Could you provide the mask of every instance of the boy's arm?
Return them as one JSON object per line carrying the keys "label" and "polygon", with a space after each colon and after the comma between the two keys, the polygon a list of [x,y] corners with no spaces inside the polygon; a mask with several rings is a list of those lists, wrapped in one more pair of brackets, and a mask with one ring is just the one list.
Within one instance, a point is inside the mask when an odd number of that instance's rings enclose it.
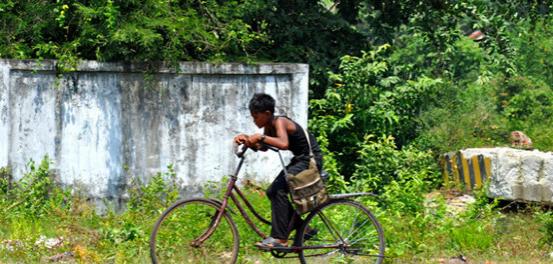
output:
{"label": "boy's arm", "polygon": [[288,134],[287,133],[285,119],[278,119],[275,124],[276,136],[271,136],[259,134],[254,134],[248,137],[249,144],[265,143],[273,146],[283,150],[287,150],[289,146]]}

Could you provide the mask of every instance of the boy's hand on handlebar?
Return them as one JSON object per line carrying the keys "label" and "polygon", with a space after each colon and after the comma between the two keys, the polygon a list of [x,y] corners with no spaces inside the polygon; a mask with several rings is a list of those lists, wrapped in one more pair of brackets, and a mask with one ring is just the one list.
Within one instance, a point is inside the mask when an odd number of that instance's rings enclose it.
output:
{"label": "boy's hand on handlebar", "polygon": [[249,136],[244,134],[240,134],[234,137],[234,142],[238,144],[244,144],[250,148],[256,149],[257,147],[258,149],[261,144],[262,146],[261,138],[262,140],[263,135],[257,133]]}
{"label": "boy's hand on handlebar", "polygon": [[254,134],[250,136],[249,136],[248,140],[249,140],[251,144],[257,144],[261,143],[261,142],[263,135],[257,133],[255,134]]}
{"label": "boy's hand on handlebar", "polygon": [[247,146],[248,136],[244,134],[240,134],[234,137],[234,142],[237,144],[246,144]]}
{"label": "boy's hand on handlebar", "polygon": [[242,144],[246,146],[251,149],[256,149],[256,144],[251,142],[251,136],[245,135],[246,134],[241,134],[236,136],[235,135],[234,142],[237,144]]}

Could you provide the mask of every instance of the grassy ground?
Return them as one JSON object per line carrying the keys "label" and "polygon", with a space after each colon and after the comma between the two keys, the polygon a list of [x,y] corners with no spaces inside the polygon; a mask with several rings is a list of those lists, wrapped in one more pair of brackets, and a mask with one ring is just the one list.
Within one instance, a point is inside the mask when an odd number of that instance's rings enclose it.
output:
{"label": "grassy ground", "polygon": [[[164,209],[177,199],[178,193],[175,187],[169,183],[172,175],[171,171],[156,176],[147,184],[134,184],[129,190],[129,199],[126,210],[117,213],[110,211],[98,215],[95,205],[75,194],[57,188],[49,179],[47,162],[43,162],[40,166],[34,167],[28,175],[15,186],[9,187],[0,181],[0,263],[35,263],[54,262],[77,263],[149,263],[149,238],[153,225]],[[513,207],[489,200],[481,193],[476,193],[475,202],[465,205],[461,211],[451,211],[448,202],[451,198],[450,191],[435,191],[430,195],[425,195],[426,199],[416,195],[403,200],[400,195],[392,201],[377,203],[372,197],[362,201],[378,218],[384,229],[387,243],[386,263],[446,263],[452,257],[464,255],[470,263],[553,263],[550,256],[553,251],[553,214],[538,206]],[[275,259],[268,253],[257,250],[253,245],[260,239],[238,215],[233,215],[240,234],[239,263],[298,263],[297,258],[287,259]],[[268,200],[258,188],[244,188],[244,192],[253,205],[265,218],[269,218],[270,208]],[[342,263],[332,260],[310,259],[310,263]],[[220,193],[206,191],[205,195],[215,198],[220,197]],[[268,234],[269,226],[260,224],[261,230]],[[192,218],[185,224],[197,224],[199,220]],[[208,186],[207,190],[215,190],[217,186]]]}
{"label": "grassy ground", "polygon": [[[553,251],[551,247],[540,243],[543,237],[543,219],[549,216],[540,208],[526,208],[522,210],[502,211],[498,209],[484,206],[485,210],[480,207],[476,218],[472,212],[456,215],[435,216],[436,212],[428,212],[424,215],[407,216],[372,207],[384,226],[388,243],[386,263],[441,263],[454,256],[463,255],[472,263],[552,263],[548,253]],[[11,215],[7,211],[0,217],[0,263],[36,263],[45,262],[57,255],[59,259],[71,263],[149,263],[148,238],[152,226],[161,209],[150,211],[146,210],[128,211],[118,214],[112,213],[97,215],[93,206],[81,200],[74,200],[70,209],[54,209],[42,216],[35,218],[17,214]],[[235,217],[241,236],[240,263],[297,263],[297,259],[275,259],[268,253],[258,251],[253,245],[258,239],[242,220]],[[249,190],[248,195],[262,211],[268,212],[268,203],[263,195]],[[44,241],[48,239],[58,241],[56,245],[49,245]],[[326,260],[311,259],[316,263],[326,263]],[[61,256],[64,252],[71,256]]]}

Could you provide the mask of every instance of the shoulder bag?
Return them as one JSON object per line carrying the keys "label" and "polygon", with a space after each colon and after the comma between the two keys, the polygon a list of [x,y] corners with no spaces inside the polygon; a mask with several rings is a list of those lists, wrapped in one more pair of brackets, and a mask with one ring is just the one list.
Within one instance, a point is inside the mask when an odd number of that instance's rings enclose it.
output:
{"label": "shoulder bag", "polygon": [[309,135],[305,129],[303,129],[309,146],[310,155],[309,168],[295,175],[289,174],[286,177],[290,192],[290,196],[296,210],[300,215],[309,212],[319,205],[327,201],[329,198],[315,161],[311,146]]}

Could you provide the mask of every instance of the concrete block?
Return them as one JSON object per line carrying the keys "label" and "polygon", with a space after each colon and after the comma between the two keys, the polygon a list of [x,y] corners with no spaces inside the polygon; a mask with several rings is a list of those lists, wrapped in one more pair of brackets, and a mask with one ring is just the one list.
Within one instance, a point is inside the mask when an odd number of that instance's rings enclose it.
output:
{"label": "concrete block", "polygon": [[[531,202],[540,202],[549,203],[553,202],[553,154],[549,152],[522,150],[502,147],[504,148],[472,148],[459,151],[457,155],[464,161],[474,161],[472,162],[463,162],[470,165],[463,169],[473,172],[478,171],[474,165],[475,157],[482,157],[490,162],[490,170],[482,179],[489,182],[487,193],[489,197],[510,200],[519,200]],[[443,174],[448,178],[463,177],[461,172],[456,173],[452,172]],[[464,190],[485,186],[483,183],[479,185],[477,182],[470,182],[470,186]],[[447,168],[455,168],[455,166],[442,162],[443,169],[447,172]],[[456,182],[464,181],[461,179]],[[463,167],[458,170],[462,171]]]}

